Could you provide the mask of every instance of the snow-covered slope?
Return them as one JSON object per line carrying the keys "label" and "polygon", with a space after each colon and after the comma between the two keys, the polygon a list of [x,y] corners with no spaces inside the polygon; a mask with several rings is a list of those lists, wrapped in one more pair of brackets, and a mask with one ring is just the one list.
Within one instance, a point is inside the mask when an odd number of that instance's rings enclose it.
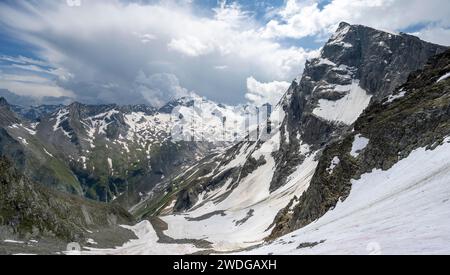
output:
{"label": "snow-covered slope", "polygon": [[320,99],[317,108],[313,110],[313,114],[328,121],[341,122],[345,124],[350,125],[355,122],[364,109],[369,105],[372,96],[369,94],[359,86],[359,80],[354,80],[351,85],[341,86],[333,86],[333,92],[344,92],[346,93],[341,99],[337,100]]}
{"label": "snow-covered slope", "polygon": [[[450,250],[450,186],[448,182],[450,178],[450,137],[442,145],[433,150],[417,149],[407,158],[399,162],[387,171],[375,170],[362,176],[360,180],[352,180],[352,190],[348,198],[343,202],[338,203],[336,207],[317,221],[269,244],[252,250],[247,250],[240,253],[261,255],[274,254],[359,254],[363,255],[396,254],[448,254]],[[164,218],[167,222],[179,230],[170,230],[165,233],[182,239],[188,237],[203,238],[209,234],[215,237],[207,239],[225,245],[223,240],[232,239],[236,243],[256,239],[261,232],[252,228],[240,227],[241,232],[227,227],[220,214],[206,222],[188,222],[182,219],[192,217],[193,212],[186,216]],[[122,247],[111,250],[93,250],[85,254],[187,254],[202,251],[191,244],[159,244],[155,231],[147,220],[133,227],[129,227],[135,232],[139,239],[128,243]],[[220,247],[232,249],[233,245]],[[214,230],[218,234],[211,234],[209,230]],[[263,213],[255,210],[255,215]],[[198,234],[188,234],[195,231]],[[256,244],[251,242],[245,245]]]}
{"label": "snow-covered slope", "polygon": [[[177,255],[192,254],[202,250],[197,248],[192,244],[179,244],[175,243],[171,244],[157,242],[159,239],[155,231],[149,221],[143,221],[135,226],[122,226],[126,229],[129,229],[137,236],[137,240],[132,240],[120,247],[113,249],[97,249],[86,246],[81,254],[86,255]],[[68,254],[71,252],[65,252]]]}
{"label": "snow-covered slope", "polygon": [[[237,159],[253,158],[257,159],[264,158],[265,162],[245,178],[240,181],[236,187],[232,188],[232,179],[227,180],[225,184],[217,189],[202,192],[199,196],[199,201],[187,212],[176,215],[165,216],[161,217],[170,226],[166,233],[170,236],[176,238],[206,239],[213,243],[214,250],[223,251],[234,250],[261,243],[269,233],[272,222],[280,209],[287,205],[294,196],[299,196],[307,189],[309,181],[313,174],[317,164],[314,153],[308,152],[308,156],[299,168],[297,173],[292,175],[287,184],[273,192],[270,192],[270,184],[275,167],[275,161],[272,156],[272,150],[254,149],[254,145],[240,149]],[[265,147],[272,142],[277,150],[279,135],[274,135],[272,140],[265,143]],[[226,166],[217,172],[225,171]]]}
{"label": "snow-covered slope", "polygon": [[433,150],[418,149],[386,171],[378,170],[365,174],[358,180],[352,180],[352,189],[347,199],[343,202],[339,202],[335,207],[314,223],[281,238],[270,244],[254,250],[243,252],[248,254],[370,254],[450,254],[450,138],[447,138],[442,145]]}

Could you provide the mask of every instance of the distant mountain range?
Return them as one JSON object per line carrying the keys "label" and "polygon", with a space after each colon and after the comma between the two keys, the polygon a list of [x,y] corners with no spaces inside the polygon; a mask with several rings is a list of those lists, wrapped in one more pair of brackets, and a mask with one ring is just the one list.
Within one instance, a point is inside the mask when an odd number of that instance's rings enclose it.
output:
{"label": "distant mountain range", "polygon": [[[243,138],[246,116],[250,112],[256,112],[248,106],[231,107],[216,103],[197,96],[178,99],[158,109],[145,105],[120,106],[116,105],[88,105],[73,103],[67,106],[61,105],[44,105],[33,107],[24,107],[10,104],[2,97],[1,108],[4,145],[0,147],[2,154],[21,164],[19,167],[31,178],[55,189],[106,202],[117,201],[127,207],[134,205],[142,199],[147,198],[153,189],[161,182],[168,181],[173,173],[181,171],[202,158],[213,150],[222,148],[235,140]],[[21,153],[21,160],[15,154],[7,152],[11,149],[7,140],[14,144]]]}

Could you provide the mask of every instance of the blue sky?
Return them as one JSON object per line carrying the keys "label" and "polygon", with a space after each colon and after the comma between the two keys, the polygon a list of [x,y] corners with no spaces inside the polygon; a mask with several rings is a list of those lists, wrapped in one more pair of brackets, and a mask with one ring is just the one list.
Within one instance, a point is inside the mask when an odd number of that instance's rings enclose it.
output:
{"label": "blue sky", "polygon": [[21,96],[33,99],[36,103],[79,101],[86,103],[117,103],[121,104],[146,103],[154,105],[161,105],[172,99],[194,93],[228,104],[251,103],[260,104],[266,101],[276,101],[294,78],[301,74],[306,60],[317,55],[319,50],[341,21],[365,25],[390,31],[412,33],[425,40],[450,46],[450,3],[446,0],[271,0],[242,0],[238,1],[212,0],[64,0],[20,1],[2,0],[0,4],[0,88]]}

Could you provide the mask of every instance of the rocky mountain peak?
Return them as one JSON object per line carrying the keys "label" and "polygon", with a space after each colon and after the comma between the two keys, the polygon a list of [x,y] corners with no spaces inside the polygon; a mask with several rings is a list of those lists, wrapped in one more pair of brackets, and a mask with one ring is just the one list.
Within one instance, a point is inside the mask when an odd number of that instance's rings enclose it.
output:
{"label": "rocky mountain peak", "polygon": [[71,109],[81,109],[84,105],[85,107],[85,105],[79,102],[74,102],[72,103],[67,106]]}
{"label": "rocky mountain peak", "polygon": [[164,113],[170,113],[174,110],[173,109],[179,106],[190,107],[194,106],[196,98],[192,97],[188,96],[190,97],[184,97],[177,99],[173,100],[169,102],[165,105],[159,109],[159,112]]}
{"label": "rocky mountain peak", "polygon": [[341,23],[336,31],[323,48],[319,57],[308,61],[300,81],[293,82],[283,102],[285,110],[287,114],[285,124],[286,131],[282,134],[283,138],[291,142],[282,145],[277,157],[278,163],[287,163],[287,165],[278,165],[271,187],[272,191],[284,184],[286,175],[292,173],[302,160],[296,156],[301,147],[301,143],[308,144],[314,150],[319,150],[332,140],[338,137],[352,125],[371,102],[383,100],[394,92],[395,88],[405,83],[410,73],[422,68],[430,57],[442,52],[448,48],[423,41],[411,35],[399,35],[359,25],[351,25],[347,23]]}
{"label": "rocky mountain peak", "polygon": [[360,25],[351,25],[344,22],[339,25],[337,30],[323,48],[320,57],[310,62],[305,74],[313,77],[313,79],[321,80],[324,76],[333,81],[346,71],[351,71],[352,78],[360,81],[360,87],[367,91],[376,100],[380,100],[389,95],[398,86],[405,82],[410,72],[420,69],[430,57],[444,51],[448,48],[423,41],[414,36],[405,34],[396,34]]}

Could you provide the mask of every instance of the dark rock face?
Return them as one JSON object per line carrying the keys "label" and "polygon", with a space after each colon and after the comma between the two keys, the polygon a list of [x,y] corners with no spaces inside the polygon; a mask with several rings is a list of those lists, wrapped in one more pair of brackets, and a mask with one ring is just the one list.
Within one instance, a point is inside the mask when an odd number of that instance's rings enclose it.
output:
{"label": "dark rock face", "polygon": [[[320,57],[307,62],[301,81],[293,83],[282,102],[287,114],[283,127],[288,131],[282,131],[282,149],[275,156],[278,164],[271,186],[272,191],[284,185],[287,176],[291,174],[303,159],[299,154],[301,142],[308,144],[313,151],[322,149],[325,145],[345,132],[366,106],[351,106],[360,102],[351,102],[351,98],[343,98],[349,95],[353,97],[358,95],[351,95],[352,86],[359,86],[371,97],[371,101],[380,101],[393,92],[395,88],[404,83],[411,72],[422,68],[430,57],[443,51],[447,48],[422,41],[416,37],[404,34],[396,35],[376,30],[368,27],[341,23],[337,31],[323,48]],[[360,108],[351,120],[345,119],[332,121],[327,118],[321,117],[315,113],[320,101],[335,102],[340,100],[349,101],[347,109]],[[338,113],[343,110],[337,109],[330,111]]]}
{"label": "dark rock face", "polygon": [[[405,82],[410,72],[421,69],[430,57],[435,55],[444,51],[445,47],[440,46],[425,42],[416,37],[402,33],[399,35],[387,33],[363,26],[353,26],[346,23],[341,23],[336,33],[325,46],[323,50],[322,56],[339,65],[343,64],[347,66],[356,68],[355,77],[360,80],[361,87],[375,96],[375,99],[379,100],[391,94],[394,89]],[[328,72],[331,78],[340,72],[334,72]]]}
{"label": "dark rock face", "polygon": [[8,103],[5,98],[1,97],[0,98],[0,127],[4,127],[9,126],[16,123],[19,123],[19,119],[16,116],[11,110],[11,106]]}
{"label": "dark rock face", "polygon": [[[396,90],[391,98],[373,102],[356,122],[354,126],[354,131],[348,131],[338,140],[328,145],[321,156],[318,167],[308,190],[295,203],[294,211],[289,211],[292,205],[281,211],[276,220],[276,226],[272,233],[271,238],[278,237],[304,226],[319,218],[336,205],[339,200],[345,200],[351,189],[351,180],[359,178],[363,174],[376,169],[386,170],[418,148],[424,148],[432,149],[442,143],[445,137],[450,136],[450,83],[448,79],[437,83],[438,79],[450,70],[450,50],[430,59],[429,63],[422,70],[411,74],[407,82]],[[367,147],[356,157],[350,154],[353,142],[358,134],[369,140]],[[328,168],[334,157],[341,159],[339,164],[331,174]]]}
{"label": "dark rock face", "polygon": [[253,158],[255,157],[249,157],[247,160],[247,161],[243,167],[240,177],[243,178],[244,178],[253,173],[259,167],[266,164],[266,161],[264,157],[262,156],[258,159]]}
{"label": "dark rock face", "polygon": [[181,212],[188,209],[192,208],[198,201],[198,194],[196,194],[194,190],[187,189],[188,190],[184,189],[186,190],[183,190],[179,193],[177,201],[174,207],[174,211],[177,212]]}

